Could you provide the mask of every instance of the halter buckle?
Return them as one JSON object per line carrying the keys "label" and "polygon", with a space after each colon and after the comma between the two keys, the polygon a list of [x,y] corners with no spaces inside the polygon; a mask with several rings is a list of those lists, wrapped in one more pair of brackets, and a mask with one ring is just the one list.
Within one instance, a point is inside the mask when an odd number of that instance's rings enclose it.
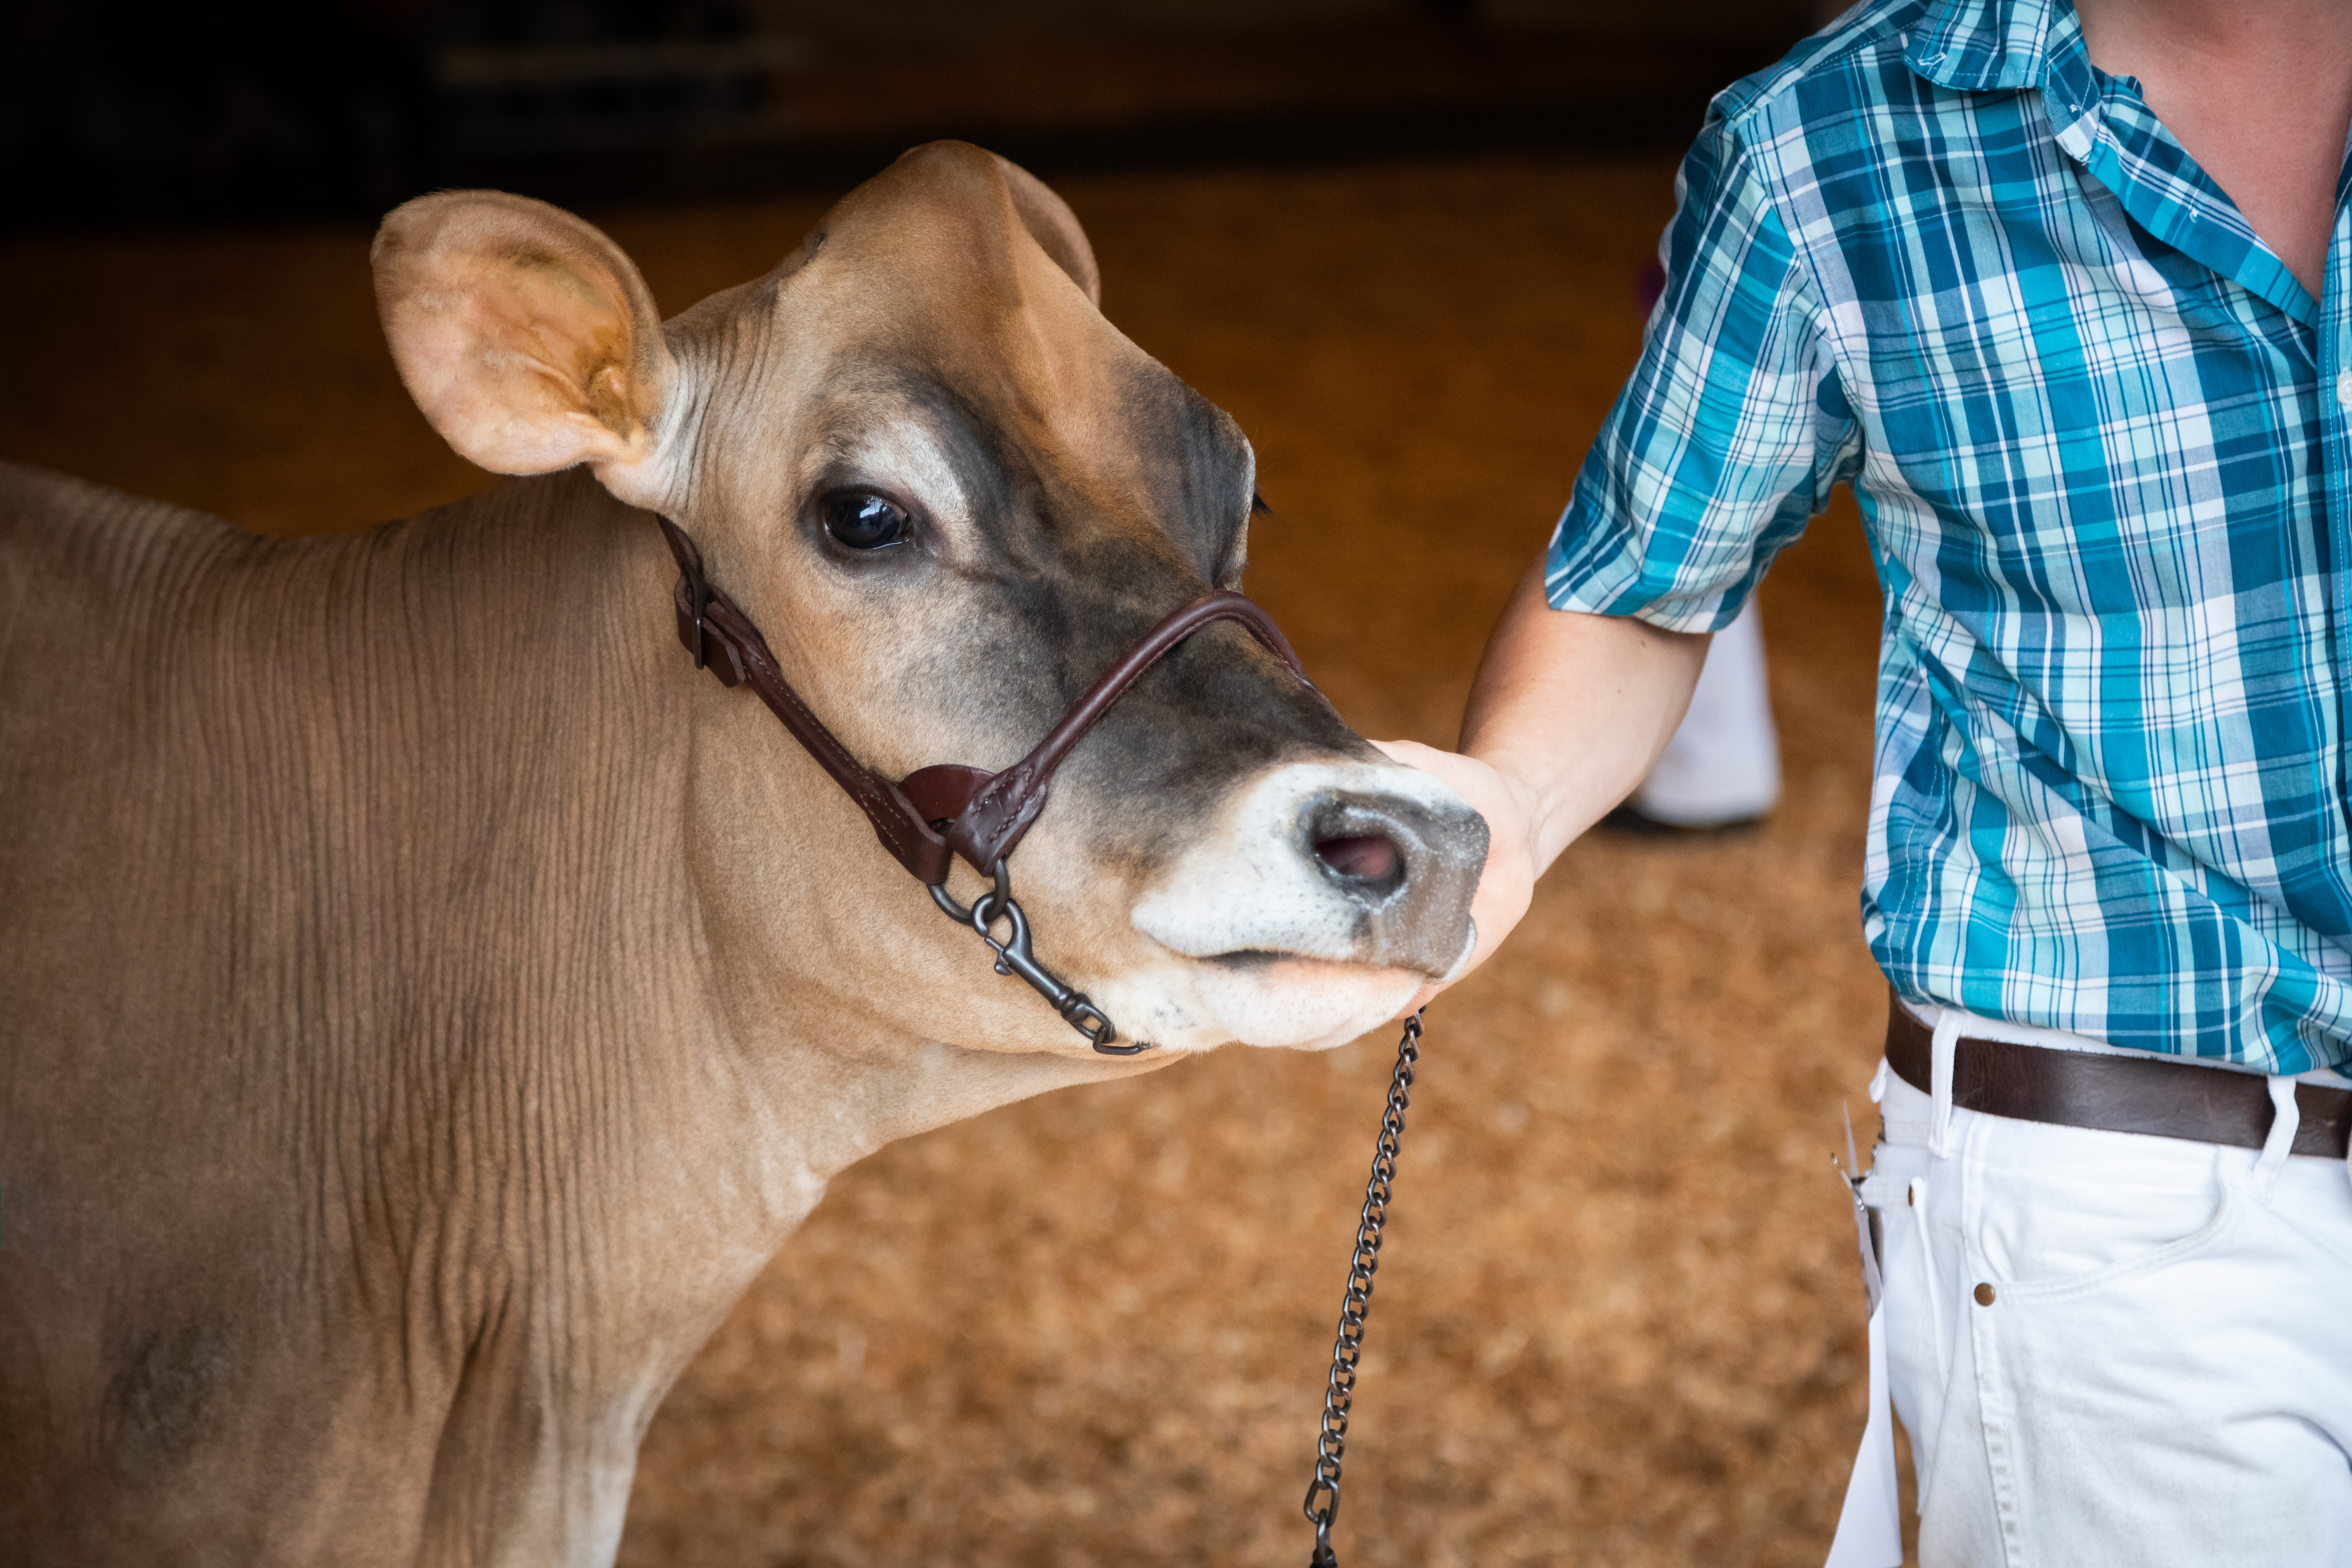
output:
{"label": "halter buckle", "polygon": [[[974,931],[993,952],[996,973],[1019,977],[1040,994],[1069,1026],[1087,1038],[1097,1053],[1113,1056],[1133,1056],[1152,1048],[1147,1041],[1118,1045],[1117,1028],[1106,1013],[1087,995],[1066,984],[1035,959],[1026,914],[1011,892],[1008,860],[1001,856],[993,866],[993,886],[966,908],[940,884],[929,888],[935,903],[950,919]],[[1009,934],[1000,942],[992,930],[1000,921],[1010,923]]]}

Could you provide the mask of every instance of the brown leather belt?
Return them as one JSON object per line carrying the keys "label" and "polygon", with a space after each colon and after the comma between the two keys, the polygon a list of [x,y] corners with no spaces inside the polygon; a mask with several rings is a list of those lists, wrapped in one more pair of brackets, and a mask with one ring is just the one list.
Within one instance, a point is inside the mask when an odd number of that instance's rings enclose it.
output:
{"label": "brown leather belt", "polygon": [[[2265,1079],[2260,1075],[2188,1065],[2151,1054],[2115,1056],[1962,1037],[1955,1056],[1953,1104],[1973,1111],[2053,1125],[2137,1133],[2250,1148],[2262,1147],[2274,1115]],[[2300,1121],[2292,1153],[2344,1160],[2352,1126],[2352,1092],[2302,1084],[2295,1090]],[[1895,1000],[1891,1006],[1885,1057],[1893,1071],[1914,1088],[1931,1094],[1932,1032]]]}

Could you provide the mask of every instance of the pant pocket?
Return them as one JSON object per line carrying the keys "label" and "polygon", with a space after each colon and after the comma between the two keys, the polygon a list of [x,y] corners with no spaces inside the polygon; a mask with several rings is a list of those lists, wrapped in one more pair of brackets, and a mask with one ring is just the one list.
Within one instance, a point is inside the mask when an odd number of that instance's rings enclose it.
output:
{"label": "pant pocket", "polygon": [[[2208,1442],[2216,1436],[2180,1373],[2185,1331],[2192,1355],[2201,1320],[2220,1310],[2231,1296],[2231,1252],[2248,1203],[2235,1184],[2226,1184],[2210,1219],[2195,1232],[2153,1246],[2134,1246],[2095,1267],[2032,1279],[1999,1278],[1977,1258],[1982,1277],[1961,1295],[1990,1489],[2011,1568],[2130,1562],[2136,1568],[2210,1568],[2210,1565],[2259,1560],[2246,1555],[2251,1521],[2233,1516]],[[2220,1331],[2219,1320],[2201,1323],[2202,1331]]]}
{"label": "pant pocket", "polygon": [[2252,1155],[2182,1141],[2147,1139],[2011,1121],[1977,1123],[1957,1163],[1965,1194],[1953,1217],[1968,1236],[1970,1267],[1978,1275],[2036,1295],[2098,1285],[2138,1267],[2159,1267],[2209,1241]]}

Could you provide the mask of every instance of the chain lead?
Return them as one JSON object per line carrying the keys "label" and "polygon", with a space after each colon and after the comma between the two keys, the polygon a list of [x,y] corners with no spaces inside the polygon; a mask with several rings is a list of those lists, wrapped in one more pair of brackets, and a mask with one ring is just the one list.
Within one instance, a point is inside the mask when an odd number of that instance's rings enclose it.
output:
{"label": "chain lead", "polygon": [[1338,1568],[1329,1533],[1339,1508],[1345,1443],[1360,1358],[1365,1326],[1403,1126],[1423,1029],[1423,1014],[1418,1012],[1406,1020],[1381,1124],[1340,1312],[1312,1477],[1302,1507],[1317,1535],[1309,1568]]}

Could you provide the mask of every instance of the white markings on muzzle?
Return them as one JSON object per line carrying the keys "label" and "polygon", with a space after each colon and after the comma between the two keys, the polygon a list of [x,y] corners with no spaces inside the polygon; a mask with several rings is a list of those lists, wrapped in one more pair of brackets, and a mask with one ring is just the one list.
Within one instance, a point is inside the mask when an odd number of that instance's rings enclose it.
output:
{"label": "white markings on muzzle", "polygon": [[1122,1022],[1131,1021],[1137,1036],[1171,1053],[1200,1052],[1234,1042],[1254,1047],[1320,1049],[1341,1045],[1391,1017],[1423,982],[1415,971],[1306,958],[1279,958],[1237,964],[1185,959],[1168,952],[1160,960],[1098,983],[1091,993]]}
{"label": "white markings on muzzle", "polygon": [[[1205,837],[1178,858],[1133,908],[1135,928],[1181,955],[1234,963],[1243,955],[1312,959],[1391,969],[1399,963],[1391,943],[1380,940],[1375,922],[1401,915],[1375,913],[1319,862],[1305,826],[1318,801],[1351,801],[1372,806],[1386,802],[1424,816],[1478,823],[1460,798],[1432,775],[1402,766],[1367,763],[1296,763],[1276,769],[1240,794]],[[1464,894],[1459,911],[1440,914],[1444,956],[1412,965],[1433,976],[1453,971],[1469,953],[1472,935]],[[1417,876],[1427,877],[1429,857],[1451,854],[1449,845],[1422,843],[1405,854]],[[1483,863],[1484,834],[1477,833],[1475,852]],[[1459,853],[1472,852],[1467,834]]]}

